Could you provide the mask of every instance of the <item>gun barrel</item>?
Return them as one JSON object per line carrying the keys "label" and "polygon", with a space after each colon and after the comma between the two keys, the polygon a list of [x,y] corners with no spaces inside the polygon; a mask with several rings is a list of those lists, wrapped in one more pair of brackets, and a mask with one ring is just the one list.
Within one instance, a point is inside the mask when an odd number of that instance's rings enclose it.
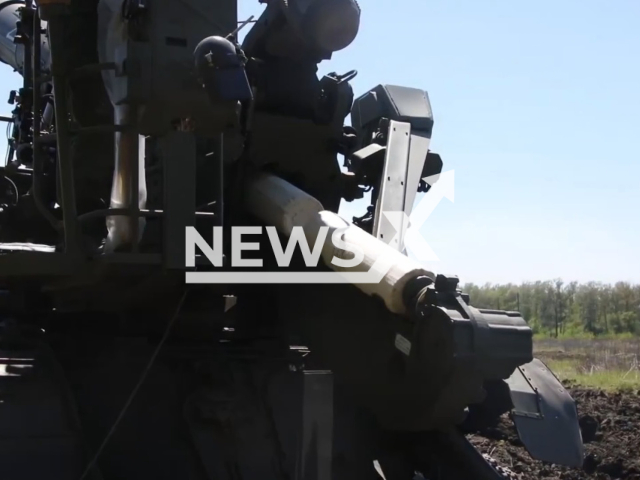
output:
{"label": "gun barrel", "polygon": [[[387,271],[380,280],[372,283],[353,281],[354,285],[368,295],[380,297],[392,313],[401,314],[407,313],[403,295],[405,286],[413,279],[425,276],[435,280],[435,275],[425,269],[416,262],[333,212],[326,211],[318,200],[284,180],[274,175],[262,175],[249,184],[246,194],[246,204],[249,211],[269,226],[275,226],[280,233],[288,237],[292,234],[294,227],[302,227],[306,238],[310,245],[320,238],[318,234],[322,228],[329,228],[324,240],[321,256],[325,265],[336,272],[347,273],[369,273],[374,265],[380,265],[379,260],[383,259],[383,271]],[[344,260],[351,260],[354,252],[334,243],[333,235],[336,230],[342,243],[352,245],[365,254],[360,262],[352,266],[344,266]]]}

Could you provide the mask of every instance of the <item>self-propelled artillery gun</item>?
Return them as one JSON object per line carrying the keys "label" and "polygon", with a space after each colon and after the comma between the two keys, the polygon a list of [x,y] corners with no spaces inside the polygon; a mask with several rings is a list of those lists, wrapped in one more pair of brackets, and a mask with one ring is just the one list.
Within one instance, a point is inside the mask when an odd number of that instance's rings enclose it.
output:
{"label": "self-propelled artillery gun", "polygon": [[[427,92],[416,88],[380,84],[356,98],[349,82],[356,73],[318,75],[318,64],[351,44],[360,28],[360,8],[354,0],[269,0],[258,20],[238,23],[236,2],[231,0],[10,0],[0,3],[0,59],[22,75],[24,85],[10,95],[9,154],[0,172],[0,416],[0,476],[4,479],[300,479],[497,479],[510,475],[473,447],[464,435],[509,413],[530,455],[546,462],[581,466],[582,445],[574,401],[544,364],[532,356],[532,331],[519,313],[474,308],[454,277],[431,273],[404,253],[403,226],[390,220],[408,218],[419,192],[429,194],[442,174],[443,160],[429,148],[434,120]],[[372,198],[365,214],[348,222],[338,214],[340,202]],[[254,234],[253,246],[239,245],[241,227]],[[300,247],[287,253],[274,247],[297,238]],[[242,43],[237,31],[252,24]]]}

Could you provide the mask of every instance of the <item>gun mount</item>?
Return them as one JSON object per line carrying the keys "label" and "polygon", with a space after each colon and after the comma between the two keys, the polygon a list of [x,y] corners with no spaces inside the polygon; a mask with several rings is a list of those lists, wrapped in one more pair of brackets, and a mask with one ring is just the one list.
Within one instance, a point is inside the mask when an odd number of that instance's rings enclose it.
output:
{"label": "gun mount", "polygon": [[[574,402],[552,373],[532,355],[532,332],[520,313],[473,308],[454,277],[430,273],[403,252],[402,232],[395,232],[382,212],[411,212],[418,192],[428,192],[444,163],[429,147],[435,120],[425,90],[382,84],[355,98],[350,82],[356,71],[317,77],[317,64],[352,43],[359,29],[360,9],[355,0],[271,1],[240,45],[237,38],[238,21],[235,2],[126,0],[13,0],[0,4],[0,59],[22,74],[24,86],[13,94],[8,164],[0,169],[0,344],[4,368],[0,386],[11,400],[0,403],[0,433],[10,441],[0,455],[0,468],[13,478],[304,479],[375,478],[377,464],[386,478],[498,479],[504,476],[465,439],[465,430],[510,411],[523,443],[536,459],[575,466],[582,463],[582,446]],[[230,228],[240,226],[261,232],[258,245],[305,237],[320,261],[309,268],[302,247],[292,250],[289,264],[282,263],[284,252],[267,254],[259,271],[237,268],[231,248],[189,244],[187,231],[228,241]],[[300,272],[343,275],[349,282],[258,282],[260,274]],[[339,202],[361,199],[370,191],[371,201],[366,214],[350,223],[338,215]],[[185,285],[185,274],[216,275],[222,272],[233,280],[204,285]],[[388,264],[375,283],[364,278],[383,257]]]}

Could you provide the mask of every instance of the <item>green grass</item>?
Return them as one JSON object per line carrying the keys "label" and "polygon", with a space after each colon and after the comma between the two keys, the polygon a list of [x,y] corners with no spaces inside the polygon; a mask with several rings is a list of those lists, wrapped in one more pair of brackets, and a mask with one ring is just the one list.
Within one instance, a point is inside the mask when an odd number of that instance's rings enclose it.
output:
{"label": "green grass", "polygon": [[541,358],[556,375],[562,380],[570,380],[584,387],[601,389],[609,391],[636,391],[640,390],[640,373],[637,369],[623,370],[606,370],[595,366],[591,368],[583,366],[580,360],[576,359],[545,359],[544,355],[540,355]]}
{"label": "green grass", "polygon": [[[592,333],[581,331],[577,332],[570,332],[563,334],[561,333],[557,339],[562,340],[636,340],[640,339],[640,336],[628,332],[616,334],[615,333],[611,333],[596,335]],[[555,332],[550,331],[548,332],[541,332],[535,333],[533,337],[535,341],[555,339]]]}
{"label": "green grass", "polygon": [[553,372],[562,380],[570,380],[580,385],[591,388],[598,388],[610,391],[623,390],[629,390],[640,391],[640,338],[622,335],[613,337],[577,338],[537,338],[534,343],[534,355],[546,363]]}

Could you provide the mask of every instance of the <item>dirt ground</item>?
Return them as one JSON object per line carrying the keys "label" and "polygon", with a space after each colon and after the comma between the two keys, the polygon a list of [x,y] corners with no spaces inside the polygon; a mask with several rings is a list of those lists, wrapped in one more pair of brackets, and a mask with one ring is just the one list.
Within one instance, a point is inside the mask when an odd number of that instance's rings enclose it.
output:
{"label": "dirt ground", "polygon": [[502,419],[498,426],[471,436],[471,440],[483,453],[487,453],[502,465],[510,469],[524,480],[549,479],[575,480],[580,479],[621,479],[640,480],[640,392],[612,393],[566,384],[577,404],[580,422],[585,448],[585,459],[582,469],[572,469],[547,465],[532,459],[521,445],[511,420],[507,418]]}

